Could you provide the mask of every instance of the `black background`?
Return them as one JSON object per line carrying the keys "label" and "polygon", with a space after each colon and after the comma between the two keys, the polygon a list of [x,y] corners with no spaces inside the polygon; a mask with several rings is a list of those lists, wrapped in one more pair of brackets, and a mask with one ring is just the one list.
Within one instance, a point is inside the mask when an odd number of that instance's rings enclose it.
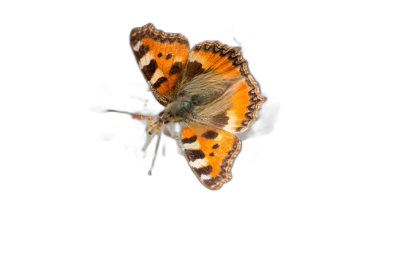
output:
{"label": "black background", "polygon": [[[331,163],[330,148],[335,141],[325,136],[330,130],[323,126],[327,118],[321,108],[326,105],[329,97],[326,92],[333,92],[334,80],[329,77],[332,67],[330,63],[337,52],[333,47],[341,46],[334,37],[336,33],[330,22],[324,21],[325,12],[316,15],[308,11],[307,7],[288,7],[272,8],[260,13],[254,13],[255,6],[240,11],[226,7],[222,15],[218,15],[221,10],[207,11],[187,14],[163,12],[153,14],[142,10],[146,6],[116,7],[101,6],[79,13],[79,26],[71,26],[69,40],[77,53],[68,54],[75,63],[70,73],[71,89],[67,94],[73,98],[71,109],[79,108],[80,112],[75,126],[67,131],[73,136],[70,149],[75,155],[67,158],[65,172],[69,174],[59,182],[60,190],[66,192],[65,204],[73,203],[79,213],[102,220],[132,223],[150,214],[158,214],[160,222],[170,219],[175,214],[209,218],[222,214],[234,215],[239,211],[244,212],[236,219],[243,220],[249,215],[254,223],[262,223],[274,216],[276,225],[281,222],[279,218],[293,219],[307,212],[321,214],[343,197],[345,184],[336,175]],[[159,153],[153,175],[149,176],[148,172],[154,149],[154,139],[145,157],[141,151],[144,140],[144,126],[124,115],[103,113],[107,108],[156,114],[161,108],[152,97],[135,62],[129,46],[129,34],[133,28],[143,26],[151,22],[154,27],[167,33],[180,33],[186,36],[192,45],[205,40],[218,40],[229,45],[241,45],[251,73],[260,85],[262,94],[270,98],[263,108],[280,107],[273,129],[267,133],[252,137],[242,142],[242,148],[232,168],[233,179],[218,191],[211,191],[202,185],[190,168],[184,157],[177,152],[175,141],[164,137],[161,144],[166,146],[165,156]],[[272,114],[264,114],[267,119]]]}

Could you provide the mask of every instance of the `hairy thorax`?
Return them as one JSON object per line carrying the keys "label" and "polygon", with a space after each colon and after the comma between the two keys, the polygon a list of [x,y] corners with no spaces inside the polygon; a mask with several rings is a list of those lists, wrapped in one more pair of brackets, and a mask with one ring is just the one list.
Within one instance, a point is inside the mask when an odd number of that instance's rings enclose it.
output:
{"label": "hairy thorax", "polygon": [[164,123],[173,122],[178,122],[183,121],[189,117],[194,115],[193,114],[194,106],[193,102],[190,98],[186,97],[180,97],[173,101],[166,106],[166,108],[161,116],[162,121],[164,121]]}
{"label": "hairy thorax", "polygon": [[231,104],[229,101],[231,97],[225,94],[233,94],[227,89],[235,82],[237,78],[224,78],[212,72],[208,73],[205,73],[194,78],[188,83],[179,84],[177,92],[180,94],[174,96],[171,102],[166,107],[161,117],[161,118],[164,123],[173,122],[178,122],[190,120],[201,120],[209,118],[228,110]]}

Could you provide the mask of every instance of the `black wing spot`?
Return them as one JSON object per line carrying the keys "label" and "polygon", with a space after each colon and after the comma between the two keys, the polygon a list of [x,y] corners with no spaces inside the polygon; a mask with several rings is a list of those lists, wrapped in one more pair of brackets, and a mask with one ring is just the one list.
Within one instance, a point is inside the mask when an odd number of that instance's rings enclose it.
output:
{"label": "black wing spot", "polygon": [[217,132],[210,130],[206,131],[206,132],[202,134],[202,138],[203,137],[207,139],[215,139],[219,134]]}
{"label": "black wing spot", "polygon": [[169,54],[164,58],[167,60],[171,59],[173,57],[171,56],[173,55]]}
{"label": "black wing spot", "polygon": [[213,149],[217,149],[219,146],[219,144],[216,144],[212,146]]}
{"label": "black wing spot", "polygon": [[166,82],[167,80],[167,78],[165,77],[161,77],[151,86],[155,89],[156,89],[160,87],[162,83]]}
{"label": "black wing spot", "polygon": [[208,165],[208,166],[196,169],[197,168],[193,168],[193,169],[199,176],[203,174],[205,175],[209,175],[212,171],[212,166]]}
{"label": "black wing spot", "polygon": [[202,150],[187,150],[189,149],[185,150],[185,153],[187,157],[189,160],[190,161],[194,161],[198,159],[202,159],[205,158],[205,155]]}
{"label": "black wing spot", "polygon": [[182,69],[182,62],[175,62],[171,67],[170,72],[169,70],[169,75],[172,75],[180,73]]}
{"label": "black wing spot", "polygon": [[189,138],[186,138],[182,139],[182,143],[184,144],[188,143],[192,143],[196,141],[197,140],[197,136],[195,135]]}
{"label": "black wing spot", "polygon": [[192,61],[188,62],[188,63],[186,67],[185,73],[185,77],[187,81],[193,80],[192,79],[193,77],[203,72],[205,70],[202,68],[202,64],[196,61]]}
{"label": "black wing spot", "polygon": [[144,75],[147,80],[151,80],[152,77],[156,70],[158,66],[156,60],[154,59],[152,59],[148,65],[144,66],[142,70]]}
{"label": "black wing spot", "polygon": [[134,53],[138,61],[149,51],[149,45],[145,44],[140,46],[138,52],[134,51]]}

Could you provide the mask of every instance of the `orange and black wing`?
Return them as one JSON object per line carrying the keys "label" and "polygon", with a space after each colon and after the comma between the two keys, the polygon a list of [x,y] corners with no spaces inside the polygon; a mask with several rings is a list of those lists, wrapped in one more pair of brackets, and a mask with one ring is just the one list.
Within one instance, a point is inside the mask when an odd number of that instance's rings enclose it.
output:
{"label": "orange and black wing", "polygon": [[[204,116],[198,119],[204,124],[233,133],[238,133],[245,130],[256,120],[258,111],[262,102],[267,99],[261,96],[259,86],[249,71],[247,62],[243,58],[238,48],[232,48],[215,41],[216,42],[204,42],[195,46],[190,52],[182,80],[183,85],[188,84],[200,75],[212,75],[217,76],[221,79],[232,82],[226,86],[226,91],[217,101],[209,104],[216,106],[216,103],[228,104],[219,114],[215,114],[211,117]],[[212,86],[204,89],[209,90]]]}
{"label": "orange and black wing", "polygon": [[142,27],[132,29],[130,37],[130,42],[136,59],[143,74],[158,102],[165,106],[169,103],[175,89],[182,76],[183,70],[187,62],[189,51],[189,44],[187,39],[180,34],[166,33],[156,29],[152,24],[148,24]]}
{"label": "orange and black wing", "polygon": [[186,158],[190,166],[202,184],[211,189],[218,189],[225,183],[231,179],[231,169],[233,162],[240,150],[241,144],[239,138],[234,134],[222,130],[184,124],[182,128],[180,143]]}

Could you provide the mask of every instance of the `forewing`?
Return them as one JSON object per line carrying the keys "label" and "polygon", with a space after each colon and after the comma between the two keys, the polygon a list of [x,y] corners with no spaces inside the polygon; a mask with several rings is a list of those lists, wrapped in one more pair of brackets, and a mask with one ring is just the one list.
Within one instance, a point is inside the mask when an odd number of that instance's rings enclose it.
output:
{"label": "forewing", "polygon": [[[256,120],[258,111],[262,102],[267,99],[261,96],[259,86],[249,71],[247,62],[243,58],[238,48],[234,48],[223,45],[218,42],[204,42],[195,46],[190,52],[187,64],[183,75],[182,84],[183,87],[194,80],[201,81],[201,76],[212,75],[220,77],[218,78],[230,82],[226,87],[226,92],[218,99],[203,109],[206,111],[197,118],[198,122],[218,128],[229,132],[236,133],[242,132],[248,128],[252,122]],[[225,108],[218,114],[214,114],[211,112],[217,106]],[[204,86],[205,90],[210,90],[213,86]],[[211,79],[207,77],[204,82]]]}
{"label": "forewing", "polygon": [[152,24],[148,24],[142,27],[132,29],[130,37],[130,41],[135,57],[144,76],[156,98],[164,106],[169,102],[178,82],[182,77],[183,69],[186,64],[189,52],[189,44],[187,39],[180,34],[166,33],[156,29]]}
{"label": "forewing", "polygon": [[240,150],[241,144],[239,138],[234,134],[222,130],[206,128],[198,126],[183,124],[180,143],[191,168],[198,178],[200,182],[210,189],[218,189],[225,183],[231,179],[231,169],[233,162]]}

